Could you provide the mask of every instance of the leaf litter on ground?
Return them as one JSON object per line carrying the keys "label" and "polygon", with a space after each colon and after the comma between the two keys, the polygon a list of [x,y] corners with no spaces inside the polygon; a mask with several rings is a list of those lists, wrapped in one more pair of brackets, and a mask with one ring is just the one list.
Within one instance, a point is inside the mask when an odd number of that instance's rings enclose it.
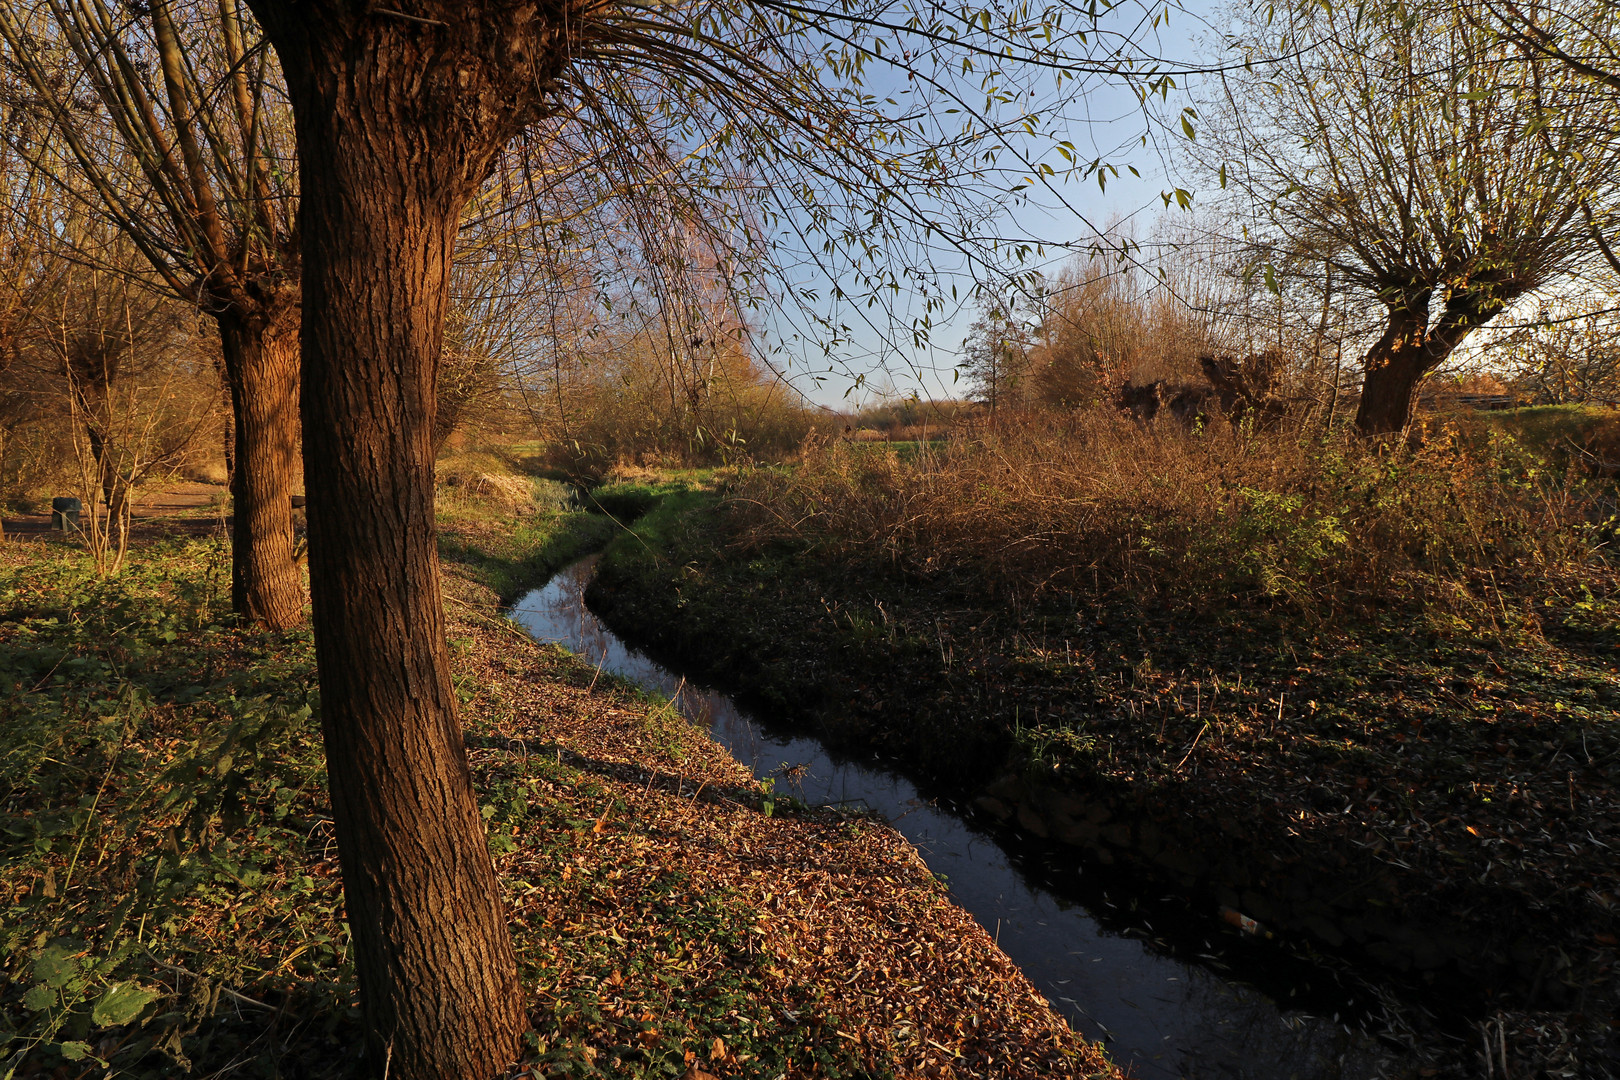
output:
{"label": "leaf litter on ground", "polygon": [[[558,520],[514,545],[509,532],[449,525],[445,581],[454,670],[480,802],[508,899],[534,1020],[521,1069],[535,1076],[758,1077],[1117,1076],[1102,1054],[1072,1032],[968,915],[953,906],[911,848],[882,822],[830,811],[764,811],[767,793],[717,745],[656,702],[521,634],[496,607],[525,572],[525,548],[557,540]],[[267,633],[228,625],[228,553],[216,540],[143,543],[123,577],[97,582],[75,552],[45,541],[0,547],[0,828],[0,1062],[16,1076],[339,1076],[352,1071],[362,1042],[319,744],[318,697],[308,632]]]}

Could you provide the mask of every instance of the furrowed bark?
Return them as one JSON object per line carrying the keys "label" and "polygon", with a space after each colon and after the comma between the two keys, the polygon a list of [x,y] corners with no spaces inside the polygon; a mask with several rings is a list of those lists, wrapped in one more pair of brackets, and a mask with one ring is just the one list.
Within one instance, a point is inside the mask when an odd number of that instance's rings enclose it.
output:
{"label": "furrowed bark", "polygon": [[337,0],[249,0],[277,50],[293,104],[301,170],[300,228],[304,298],[302,415],[310,533],[310,574],[327,765],[371,1066],[401,1080],[472,1080],[494,1074],[516,1058],[526,1015],[511,939],[468,769],[449,671],[435,538],[432,436],[452,251],[463,205],[487,176],[502,145],[545,112],[581,20],[575,1],[489,0],[479,3],[415,0],[407,13]]}
{"label": "furrowed bark", "polygon": [[283,630],[302,622],[304,601],[301,577],[295,561],[291,499],[294,476],[299,375],[298,302],[295,292],[279,291],[258,302],[232,305],[217,315],[232,410],[232,433],[227,443],[232,501],[232,609],[246,621]]}
{"label": "furrowed bark", "polygon": [[310,532],[309,565],[328,772],[371,1067],[399,1080],[467,1080],[491,1076],[516,1059],[527,1016],[510,934],[468,768],[445,645],[434,513],[434,435],[438,370],[453,248],[462,207],[545,87],[534,66],[536,28],[551,25],[530,4],[416,5],[409,20],[337,3],[280,4],[259,0],[254,5],[280,54],[294,107],[301,165],[304,450]]}
{"label": "furrowed bark", "polygon": [[[446,654],[434,517],[433,419],[444,300],[460,202],[432,190],[431,175],[440,167],[418,133],[379,132],[348,110],[326,123],[302,123],[305,322],[304,418],[312,593],[329,773],[350,925],[374,1061],[386,1059],[401,1080],[487,1077],[514,1060],[525,1021],[512,944],[468,770]],[[415,162],[423,176],[402,176],[404,162]]]}
{"label": "furrowed bark", "polygon": [[1355,421],[1357,430],[1367,436],[1395,433],[1404,430],[1411,419],[1416,389],[1422,378],[1433,366],[1425,341],[1427,327],[1428,305],[1426,294],[1420,303],[1391,308],[1385,332],[1369,351],[1364,362],[1365,371],[1362,394]]}

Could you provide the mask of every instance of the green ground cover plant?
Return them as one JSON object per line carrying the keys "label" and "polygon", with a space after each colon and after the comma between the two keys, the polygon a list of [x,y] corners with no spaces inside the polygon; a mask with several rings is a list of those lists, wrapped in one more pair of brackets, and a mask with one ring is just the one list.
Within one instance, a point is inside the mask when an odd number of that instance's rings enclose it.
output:
{"label": "green ground cover plant", "polygon": [[[982,1061],[982,1075],[1113,1075],[1103,1058],[1068,1031],[893,832],[863,819],[795,814],[670,708],[557,649],[534,644],[500,615],[500,605],[624,527],[597,513],[530,510],[516,522],[500,500],[481,510],[462,499],[440,521],[453,671],[491,847],[510,905],[533,1027],[515,1075],[589,1077],[873,1077],[921,1075],[943,1062]],[[122,574],[100,579],[73,546],[47,541],[0,546],[0,1077],[334,1077],[354,1074],[362,1044],[320,744],[320,701],[308,632],[243,629],[229,615],[229,557],[220,539],[143,542]],[[961,993],[974,993],[983,1028],[960,1033]]]}
{"label": "green ground cover plant", "polygon": [[97,579],[79,552],[41,545],[7,549],[0,603],[5,607],[0,772],[5,786],[0,953],[6,957],[0,1052],[8,1074],[146,1065],[151,1074],[246,1054],[275,1058],[288,1026],[266,1021],[285,1012],[338,1039],[351,1018],[352,984],[324,813],[311,643],[306,632],[243,631],[230,624],[228,555],[218,541],[185,541],[144,550],[117,578]]}

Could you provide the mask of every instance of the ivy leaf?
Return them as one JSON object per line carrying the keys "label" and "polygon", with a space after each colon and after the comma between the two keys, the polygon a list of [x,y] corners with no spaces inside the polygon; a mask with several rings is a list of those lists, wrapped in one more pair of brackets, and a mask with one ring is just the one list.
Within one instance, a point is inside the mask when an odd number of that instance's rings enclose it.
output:
{"label": "ivy leaf", "polygon": [[147,1004],[160,995],[155,992],[144,989],[134,983],[126,982],[116,984],[107,990],[96,1003],[92,1011],[92,1022],[98,1026],[115,1026],[127,1023],[134,1019]]}
{"label": "ivy leaf", "polygon": [[57,1003],[57,995],[55,990],[45,985],[36,985],[24,995],[23,1000],[25,1007],[34,1012],[40,1012],[54,1007]]}
{"label": "ivy leaf", "polygon": [[59,1044],[58,1048],[63,1058],[69,1061],[79,1061],[88,1055],[91,1049],[88,1043],[78,1041],[67,1041]]}

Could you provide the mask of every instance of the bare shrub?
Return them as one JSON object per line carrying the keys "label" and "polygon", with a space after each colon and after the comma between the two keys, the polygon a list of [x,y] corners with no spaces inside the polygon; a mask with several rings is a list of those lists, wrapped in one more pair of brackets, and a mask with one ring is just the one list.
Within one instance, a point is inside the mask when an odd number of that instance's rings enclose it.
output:
{"label": "bare shrub", "polygon": [[912,575],[957,574],[1004,594],[1057,590],[1202,607],[1238,601],[1278,602],[1310,614],[1411,603],[1474,608],[1497,588],[1534,589],[1590,561],[1593,539],[1585,514],[1591,494],[1584,481],[1554,473],[1505,435],[1474,442],[1445,429],[1419,447],[1378,448],[1351,441],[1310,441],[1220,424],[1200,432],[1163,427],[1146,432],[1109,410],[1091,410],[1062,425],[1032,422],[1001,426],[905,457],[880,447],[831,442],[810,444],[797,471],[755,471],[738,478],[728,504],[740,543],[751,548],[778,542],[810,543],[839,557],[877,559]]}
{"label": "bare shrub", "polygon": [[129,501],[144,487],[180,475],[218,474],[220,431],[227,423],[217,371],[218,339],[198,329],[195,311],[148,290],[127,271],[66,265],[65,269],[42,278],[34,307],[18,320],[13,342],[0,352],[0,503],[11,508],[36,511],[52,496],[74,492],[89,506],[106,506],[115,521],[127,518]]}
{"label": "bare shrub", "polygon": [[1125,378],[1139,384],[1162,380],[1173,383],[1193,381],[1199,376],[1196,357],[1209,346],[1208,329],[1201,317],[1186,309],[1161,283],[1136,267],[1118,267],[1094,258],[1069,264],[1057,275],[1041,298],[1036,336],[1039,343],[1030,351],[1031,381],[1035,399],[1046,406],[1072,407],[1098,401],[1110,387]]}
{"label": "bare shrub", "polygon": [[73,483],[72,456],[72,432],[66,419],[54,423],[38,422],[30,417],[15,423],[0,423],[0,507],[9,512],[38,513],[49,507],[49,494],[62,494]]}
{"label": "bare shrub", "polygon": [[1606,294],[1578,306],[1575,315],[1558,317],[1544,306],[1531,321],[1503,334],[1486,347],[1491,360],[1511,374],[1515,390],[1522,397],[1537,404],[1554,405],[1592,403],[1620,404],[1620,350],[1613,345],[1620,326],[1613,312],[1598,306],[1610,303]]}
{"label": "bare shrub", "polygon": [[[1109,398],[1121,384],[1183,384],[1202,380],[1196,357],[1212,348],[1209,319],[1189,308],[1178,294],[1197,278],[1191,265],[1172,266],[1174,281],[1148,273],[1140,264],[1096,256],[1074,259],[1045,281],[1032,297],[992,297],[981,306],[980,316],[970,327],[960,368],[972,393],[993,412],[999,408],[1067,410],[1089,406]],[[1135,242],[1122,235],[1115,241],[1127,248]]]}
{"label": "bare shrub", "polygon": [[536,416],[552,446],[551,459],[575,475],[601,477],[615,465],[660,465],[677,467],[751,460],[774,461],[792,453],[814,425],[815,417],[789,388],[739,346],[715,348],[707,359],[701,378],[688,387],[671,378],[670,358],[657,340],[644,336],[627,340],[579,373],[563,394],[537,400]]}
{"label": "bare shrub", "polygon": [[[177,362],[154,367],[147,379],[105,379],[89,393],[72,362],[64,364],[67,399],[74,437],[71,446],[76,475],[73,490],[85,507],[80,534],[91,555],[98,576],[118,574],[128,552],[133,500],[144,486],[169,480],[182,469],[203,433],[212,429],[210,412],[218,399],[184,392],[194,373]],[[97,503],[105,504],[105,517]]]}

